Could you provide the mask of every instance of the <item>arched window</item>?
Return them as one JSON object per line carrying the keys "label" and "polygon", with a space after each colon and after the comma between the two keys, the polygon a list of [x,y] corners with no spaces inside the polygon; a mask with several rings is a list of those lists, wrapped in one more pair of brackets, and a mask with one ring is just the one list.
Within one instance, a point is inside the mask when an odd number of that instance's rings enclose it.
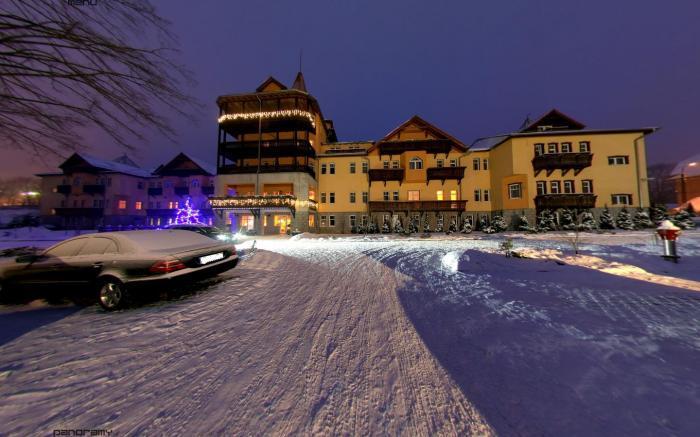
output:
{"label": "arched window", "polygon": [[416,157],[413,157],[409,162],[409,168],[413,170],[418,169],[422,169],[423,167],[423,162],[420,158]]}

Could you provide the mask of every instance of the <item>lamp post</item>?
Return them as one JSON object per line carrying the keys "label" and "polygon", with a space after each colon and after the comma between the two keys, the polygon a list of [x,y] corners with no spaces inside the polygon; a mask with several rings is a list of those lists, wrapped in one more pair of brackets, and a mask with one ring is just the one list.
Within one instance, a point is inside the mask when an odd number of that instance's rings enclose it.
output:
{"label": "lamp post", "polygon": [[681,198],[679,204],[681,204],[687,201],[686,183],[685,180],[685,171],[687,167],[694,167],[699,163],[695,162],[689,162],[684,165],[681,169]]}

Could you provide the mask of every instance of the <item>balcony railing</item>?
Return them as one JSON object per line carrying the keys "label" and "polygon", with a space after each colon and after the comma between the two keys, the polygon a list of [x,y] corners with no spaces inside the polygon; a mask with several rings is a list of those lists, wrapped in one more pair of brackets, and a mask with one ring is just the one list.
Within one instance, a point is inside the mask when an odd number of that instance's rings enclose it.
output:
{"label": "balcony railing", "polygon": [[440,139],[437,140],[415,140],[393,141],[387,141],[378,143],[380,155],[399,155],[407,151],[424,151],[433,154],[443,153],[448,154],[454,145],[455,145],[453,141]]}
{"label": "balcony railing", "polygon": [[257,196],[241,196],[213,197],[209,199],[212,209],[243,209],[247,210],[266,209],[289,209],[293,214],[296,209],[296,204],[297,200],[295,196],[289,195],[259,195]]}
{"label": "balcony railing", "polygon": [[54,188],[54,192],[65,195],[69,195],[71,193],[72,189],[71,185],[63,184],[61,185],[57,185],[55,189]]}
{"label": "balcony railing", "polygon": [[174,193],[178,196],[188,196],[190,192],[188,186],[177,186],[175,187],[174,188]]}
{"label": "balcony railing", "polygon": [[577,174],[585,168],[591,166],[593,154],[586,152],[580,153],[567,153],[545,154],[535,156],[532,161],[533,168],[536,174],[545,169],[549,176],[555,169],[561,169],[564,174],[570,170],[574,170],[575,174]]}
{"label": "balcony railing", "polygon": [[535,204],[537,209],[551,209],[553,210],[561,208],[589,209],[594,208],[597,196],[593,194],[548,194],[544,195],[539,195],[535,197]]}
{"label": "balcony railing", "polygon": [[213,195],[215,190],[215,187],[213,186],[202,186],[201,188],[202,194],[207,195]]}
{"label": "balcony railing", "polygon": [[163,193],[163,188],[161,187],[149,187],[148,190],[148,196],[161,196]]}
{"label": "balcony railing", "polygon": [[[315,170],[312,166],[307,166],[303,164],[277,165],[260,165],[260,173],[294,172],[305,172],[309,174],[314,178],[316,177]],[[232,174],[253,173],[257,173],[257,165],[240,166],[232,165],[224,165],[218,167],[218,174]]]}
{"label": "balcony railing", "polygon": [[398,212],[421,211],[449,211],[458,212],[465,211],[467,203],[466,200],[446,200],[442,201],[369,201],[369,210],[377,212]]}
{"label": "balcony railing", "polygon": [[[315,157],[316,155],[315,151],[308,140],[281,140],[277,141],[262,141],[260,144],[260,154],[262,158],[279,157],[293,157],[302,156]],[[255,159],[258,155],[258,141],[240,141],[238,142],[229,142],[221,144],[221,152],[227,159]]]}
{"label": "balcony railing", "polygon": [[465,167],[437,167],[433,168],[427,168],[427,180],[446,180],[450,179],[459,180],[464,179]]}
{"label": "balcony railing", "polygon": [[392,181],[397,181],[401,182],[404,178],[404,169],[369,169],[368,173],[370,182],[379,181],[383,182]]}
{"label": "balcony railing", "polygon": [[95,184],[91,185],[84,185],[83,188],[83,193],[92,195],[99,194],[104,194],[105,192],[105,185],[99,184]]}

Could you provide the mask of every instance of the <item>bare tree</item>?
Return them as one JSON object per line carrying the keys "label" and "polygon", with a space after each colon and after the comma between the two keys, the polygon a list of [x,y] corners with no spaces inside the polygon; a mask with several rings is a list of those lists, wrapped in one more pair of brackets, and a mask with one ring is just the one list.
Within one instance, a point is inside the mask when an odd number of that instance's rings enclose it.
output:
{"label": "bare tree", "polygon": [[0,6],[0,144],[34,152],[39,155],[54,154],[64,157],[67,152],[86,147],[76,130],[88,126],[95,126],[105,132],[121,146],[131,150],[133,139],[143,140],[143,128],[153,127],[169,138],[173,137],[165,112],[186,117],[199,104],[182,88],[193,84],[192,75],[187,69],[171,60],[178,42],[169,29],[169,22],[159,16],[148,0],[101,0],[85,2],[70,0],[4,0]]}

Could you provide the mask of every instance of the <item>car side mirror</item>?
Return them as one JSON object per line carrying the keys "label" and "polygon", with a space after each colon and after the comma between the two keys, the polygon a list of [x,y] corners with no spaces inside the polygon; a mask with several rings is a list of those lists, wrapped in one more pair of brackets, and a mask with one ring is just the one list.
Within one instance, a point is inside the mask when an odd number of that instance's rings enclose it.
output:
{"label": "car side mirror", "polygon": [[27,255],[22,255],[17,257],[16,260],[17,263],[32,263],[38,260],[43,256],[39,254],[29,254]]}

